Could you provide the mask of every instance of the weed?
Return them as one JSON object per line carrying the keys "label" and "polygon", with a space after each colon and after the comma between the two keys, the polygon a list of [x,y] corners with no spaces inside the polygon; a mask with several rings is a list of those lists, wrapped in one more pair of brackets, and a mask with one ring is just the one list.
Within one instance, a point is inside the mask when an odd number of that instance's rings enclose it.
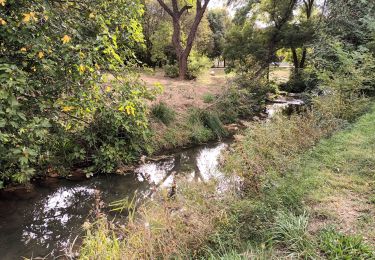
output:
{"label": "weed", "polygon": [[288,212],[279,211],[275,219],[275,222],[271,230],[271,236],[272,242],[286,246],[289,251],[300,253],[304,253],[311,249],[311,243],[309,239],[307,230],[308,224],[308,217],[305,213],[298,216]]}
{"label": "weed", "polygon": [[153,105],[151,109],[152,115],[166,125],[168,125],[175,119],[176,113],[164,103],[162,102],[159,103],[154,105]]}
{"label": "weed", "polygon": [[215,96],[209,93],[207,93],[203,95],[203,99],[204,103],[211,103],[215,100]]}
{"label": "weed", "polygon": [[364,243],[361,237],[357,236],[345,235],[341,233],[336,231],[332,228],[321,231],[319,238],[319,247],[323,254],[329,259],[374,259],[375,257],[374,249],[373,249],[368,245]]}

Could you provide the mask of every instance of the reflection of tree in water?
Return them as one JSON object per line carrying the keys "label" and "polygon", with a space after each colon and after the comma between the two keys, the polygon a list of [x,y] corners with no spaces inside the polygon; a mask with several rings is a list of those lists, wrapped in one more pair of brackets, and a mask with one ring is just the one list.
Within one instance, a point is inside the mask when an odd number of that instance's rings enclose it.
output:
{"label": "reflection of tree in water", "polygon": [[61,188],[39,203],[37,203],[31,212],[24,213],[32,215],[27,218],[30,222],[25,224],[22,234],[22,239],[26,245],[30,242],[44,246],[46,248],[53,248],[64,247],[68,241],[74,227],[79,226],[83,219],[87,218],[89,213],[87,209],[88,204],[93,200],[94,189],[88,189],[83,187],[69,188]]}

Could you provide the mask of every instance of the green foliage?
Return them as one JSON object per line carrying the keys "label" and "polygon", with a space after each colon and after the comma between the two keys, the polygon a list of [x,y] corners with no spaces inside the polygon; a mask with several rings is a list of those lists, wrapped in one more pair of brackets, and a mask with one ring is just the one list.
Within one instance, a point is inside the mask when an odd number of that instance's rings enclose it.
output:
{"label": "green foliage", "polygon": [[[330,111],[333,116],[349,120],[353,120],[363,113],[366,107],[366,100],[362,97],[365,93],[374,89],[372,82],[375,77],[374,71],[375,65],[375,57],[365,48],[360,48],[357,50],[346,49],[342,43],[336,41],[328,43],[324,48],[317,49],[317,55],[315,59],[317,74],[320,81],[319,88],[326,93],[321,101],[326,102],[329,100],[329,103],[315,102],[316,106],[321,110],[326,110],[327,114]],[[329,104],[329,108],[324,108]]]}
{"label": "green foliage", "polygon": [[278,212],[276,217],[275,222],[271,230],[272,242],[286,246],[290,251],[295,252],[301,254],[306,254],[305,250],[310,250],[311,242],[309,239],[307,228],[308,226],[308,216],[304,214],[297,216],[291,213],[287,212]]}
{"label": "green foliage", "polygon": [[204,103],[210,103],[214,102],[215,98],[215,96],[213,94],[207,93],[203,95],[203,99]]}
{"label": "green foliage", "polygon": [[224,128],[217,114],[214,112],[203,110],[198,109],[194,109],[190,112],[190,116],[189,120],[190,124],[195,125],[203,125],[203,126],[211,131],[218,137],[223,137],[227,135],[227,131]]}
{"label": "green foliage", "polygon": [[177,78],[179,76],[179,72],[178,65],[174,64],[172,65],[168,65],[168,64],[164,66],[164,70],[165,74],[166,77],[175,78]]}
{"label": "green foliage", "polygon": [[212,66],[212,62],[205,56],[201,55],[198,53],[193,51],[190,55],[188,59],[188,65],[187,78],[189,79],[193,79],[197,78],[200,74],[207,70]]}
{"label": "green foliage", "polygon": [[[121,0],[99,1],[63,2],[37,0],[29,1],[6,0],[0,7],[0,16],[3,22],[0,26],[0,36],[2,40],[0,52],[0,141],[1,173],[0,180],[6,184],[10,182],[26,182],[37,172],[43,173],[46,168],[67,169],[84,160],[93,166],[90,171],[112,172],[119,161],[129,162],[144,149],[147,122],[143,100],[152,96],[141,83],[134,80],[129,70],[127,79],[118,75],[124,74],[124,62],[129,67],[133,59],[132,47],[142,41],[141,27],[139,21],[143,11],[138,1]],[[104,75],[102,71],[106,71],[112,75]]]}
{"label": "green foliage", "polygon": [[331,228],[322,231],[319,236],[319,248],[328,259],[371,259],[375,258],[375,250],[365,243],[359,236],[345,235]]}
{"label": "green foliage", "polygon": [[162,122],[166,125],[168,125],[175,119],[176,113],[164,103],[163,102],[159,102],[161,103],[156,104],[151,107],[151,112],[153,116]]}
{"label": "green foliage", "polygon": [[220,119],[223,123],[233,123],[241,117],[251,116],[254,111],[255,106],[253,108],[254,103],[252,102],[251,95],[248,90],[244,89],[240,89],[233,86],[227,90],[223,97],[219,99],[216,105],[216,109],[218,112]]}
{"label": "green foliage", "polygon": [[213,34],[212,36],[213,38],[213,44],[212,49],[209,50],[208,55],[211,58],[216,58],[221,56],[223,52],[224,44],[224,38],[225,34],[228,29],[230,21],[229,20],[229,15],[227,11],[228,10],[221,8],[223,9],[217,9],[209,10],[207,16],[207,20],[208,18],[210,28]]}
{"label": "green foliage", "polygon": [[[164,63],[169,61],[170,63],[171,59],[166,51],[171,42],[167,41],[166,40],[166,39],[170,39],[172,36],[172,27],[169,21],[165,21],[163,22],[159,21],[155,21],[153,22],[159,25],[154,31],[150,32],[151,33],[152,33],[150,37],[151,53],[151,57],[152,61],[156,62],[160,62]],[[167,75],[169,77],[173,77],[171,76]]]}
{"label": "green foliage", "polygon": [[315,72],[308,69],[304,69],[306,70],[300,71],[297,73],[293,72],[291,77],[290,77],[289,81],[284,84],[281,84],[280,89],[280,90],[295,93],[300,93],[310,91],[316,89],[319,83],[319,81],[318,77]]}

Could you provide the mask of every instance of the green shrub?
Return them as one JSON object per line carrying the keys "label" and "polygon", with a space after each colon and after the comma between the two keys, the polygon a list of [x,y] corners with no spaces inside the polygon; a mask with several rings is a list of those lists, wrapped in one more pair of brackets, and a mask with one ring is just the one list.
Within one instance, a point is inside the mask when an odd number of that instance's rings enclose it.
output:
{"label": "green shrub", "polygon": [[175,78],[179,77],[179,70],[178,65],[165,65],[164,68],[165,75],[166,77]]}
{"label": "green shrub", "polygon": [[176,115],[175,111],[168,107],[164,102],[161,102],[152,106],[151,110],[153,117],[154,117],[159,120],[166,125],[168,125],[175,119]]}
{"label": "green shrub", "polygon": [[263,104],[264,100],[260,103],[248,89],[242,89],[236,86],[232,86],[220,97],[215,105],[215,110],[216,110],[221,121],[225,124],[234,123],[240,118],[248,118],[254,115],[259,112],[264,108]]}
{"label": "green shrub", "polygon": [[203,111],[201,116],[202,118],[202,120],[205,126],[211,130],[217,137],[223,137],[227,135],[228,134],[218,116],[215,112],[207,111]]}
{"label": "green shrub", "polygon": [[223,125],[218,116],[215,112],[202,110],[198,109],[194,109],[190,111],[189,120],[190,124],[196,124],[201,125],[213,132],[217,137],[223,137],[227,135],[227,131],[224,129]]}
{"label": "green shrub", "polygon": [[204,103],[211,103],[215,100],[215,96],[213,94],[207,93],[203,95],[203,99]]}
{"label": "green shrub", "polygon": [[193,79],[197,78],[200,74],[209,69],[212,65],[212,63],[209,58],[205,56],[193,51],[190,55],[188,61],[188,69],[187,76],[186,74],[187,79]]}
{"label": "green shrub", "polygon": [[319,248],[325,256],[329,259],[375,259],[375,250],[368,245],[364,243],[361,237],[349,235],[345,235],[331,228],[322,231],[319,236]]}
{"label": "green shrub", "polygon": [[[41,174],[50,169],[60,172],[57,168],[65,168],[67,172],[71,166],[75,166],[83,161],[94,166],[90,169],[97,172],[112,170],[119,161],[128,162],[137,155],[143,147],[147,124],[146,109],[144,101],[151,94],[143,84],[136,80],[123,64],[135,62],[133,48],[143,41],[140,21],[143,11],[139,2],[115,0],[109,4],[100,0],[72,2],[67,1],[55,2],[40,0],[19,0],[15,1],[0,1],[0,16],[3,22],[0,26],[1,47],[0,52],[0,182],[3,186],[12,183],[23,183],[29,181],[37,173]],[[116,77],[106,79],[104,71]],[[118,6],[127,5],[126,10]]]}
{"label": "green shrub", "polygon": [[305,69],[304,71],[300,71],[298,74],[294,73],[291,76],[288,82],[280,85],[280,90],[295,93],[302,93],[302,92],[314,89],[318,86],[319,82],[318,76],[317,76],[315,72]]}

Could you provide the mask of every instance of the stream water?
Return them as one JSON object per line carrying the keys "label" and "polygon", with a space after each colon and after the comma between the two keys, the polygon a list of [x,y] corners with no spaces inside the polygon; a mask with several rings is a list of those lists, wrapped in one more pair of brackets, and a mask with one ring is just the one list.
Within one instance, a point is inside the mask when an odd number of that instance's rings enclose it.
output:
{"label": "stream water", "polygon": [[[103,210],[110,216],[115,216],[109,210],[108,203],[128,197],[132,198],[136,192],[138,199],[146,198],[157,187],[171,187],[175,176],[183,176],[190,181],[206,181],[213,178],[218,179],[218,189],[225,189],[226,180],[219,170],[219,156],[231,141],[228,141],[198,146],[193,148],[182,150],[158,162],[150,162],[140,165],[133,173],[126,175],[118,175],[114,174],[102,175],[78,182],[61,179],[50,178],[34,183],[34,188],[29,192],[22,192],[20,196],[10,196],[0,198],[0,259],[4,260],[13,259],[45,257],[45,259],[57,259],[60,255],[64,259],[64,254],[76,238],[81,238],[84,233],[81,225],[88,219],[93,217],[98,195],[104,204]],[[267,106],[267,114],[271,117],[289,107],[298,106],[304,102],[297,100],[292,100],[282,104],[278,103]]]}
{"label": "stream water", "polygon": [[104,210],[108,214],[112,214],[106,206],[111,202],[133,196],[136,191],[139,198],[146,197],[154,187],[171,187],[175,175],[184,175],[189,181],[204,181],[221,176],[218,166],[220,152],[228,146],[227,142],[221,142],[196,147],[180,151],[165,159],[157,162],[150,162],[139,166],[133,173],[124,176],[115,174],[103,175],[79,182],[57,179],[48,179],[34,183],[34,189],[21,197],[0,199],[0,259],[21,259],[21,257],[46,257],[50,259],[63,255],[66,248],[70,246],[76,237],[80,237],[84,234],[81,227],[85,220],[92,217],[96,198],[99,193],[101,199],[104,203]]}

